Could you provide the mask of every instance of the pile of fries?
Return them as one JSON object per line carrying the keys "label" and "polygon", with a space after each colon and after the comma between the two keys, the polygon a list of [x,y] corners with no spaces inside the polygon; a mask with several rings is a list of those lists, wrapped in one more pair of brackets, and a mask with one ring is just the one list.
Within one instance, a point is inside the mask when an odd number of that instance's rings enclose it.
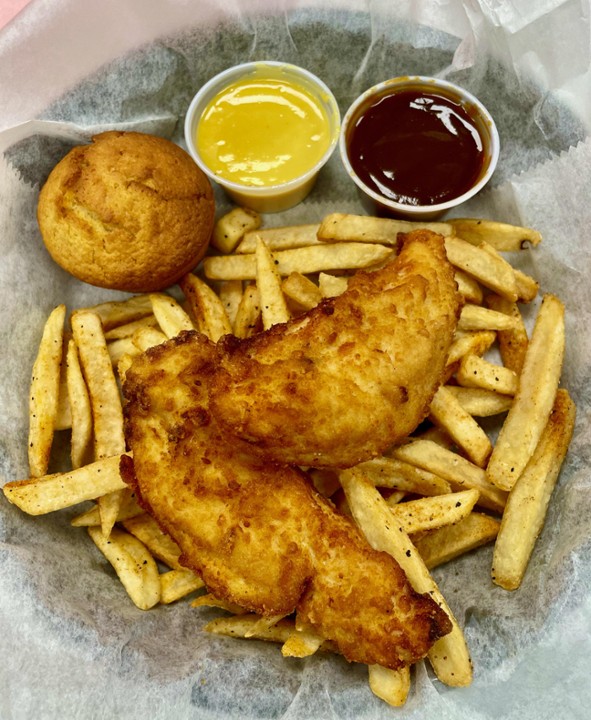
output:
{"label": "pile of fries", "polygon": [[[92,501],[92,507],[73,519],[72,525],[87,528],[88,534],[113,567],[134,604],[141,610],[176,601],[203,587],[202,580],[179,563],[180,549],[141,508],[119,474],[119,458],[126,453],[120,385],[135,356],[185,330],[197,329],[214,341],[230,332],[243,339],[307,311],[326,298],[343,292],[356,269],[377,267],[395,253],[399,234],[424,226],[444,236],[447,252],[465,302],[447,364],[446,378],[433,399],[428,421],[410,438],[381,457],[339,472],[308,470],[312,483],[342,511],[351,515],[373,547],[393,555],[417,591],[431,594],[452,618],[453,631],[434,645],[428,658],[438,679],[452,686],[468,685],[473,671],[462,632],[429,570],[494,540],[492,581],[510,591],[521,585],[573,432],[575,407],[566,389],[559,388],[565,345],[564,309],[558,297],[546,294],[537,305],[534,327],[528,332],[519,306],[539,300],[538,282],[511,266],[500,253],[535,246],[542,240],[535,230],[484,220],[456,219],[443,223],[416,223],[364,216],[331,214],[317,224],[262,230],[258,214],[237,207],[217,221],[212,246],[218,254],[207,256],[197,274],[188,274],[180,282],[184,300],[165,294],[142,295],[73,311],[66,329],[66,306],[60,305],[48,317],[33,370],[30,395],[29,478],[4,485],[7,500],[33,516]],[[256,638],[281,643],[284,656],[303,657],[333,647],[310,629],[296,628],[291,618],[261,618],[204,593],[191,604],[220,607],[231,613],[208,624],[208,631],[233,637]],[[369,680],[372,691],[391,705],[403,705],[410,688],[410,668],[394,671],[370,665]],[[55,430],[71,429],[71,471],[48,474]],[[498,433],[494,445],[487,428],[491,416],[498,416]]]}

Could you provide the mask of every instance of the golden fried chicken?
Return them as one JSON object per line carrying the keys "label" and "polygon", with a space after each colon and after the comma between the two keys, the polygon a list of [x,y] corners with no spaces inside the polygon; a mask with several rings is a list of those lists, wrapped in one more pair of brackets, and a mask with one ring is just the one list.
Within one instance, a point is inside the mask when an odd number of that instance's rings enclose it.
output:
{"label": "golden fried chicken", "polygon": [[265,616],[295,613],[297,620],[311,625],[350,660],[396,668],[422,658],[436,640],[451,630],[449,618],[431,598],[414,593],[400,567],[389,555],[373,550],[350,520],[338,514],[314,489],[302,471],[263,460],[247,443],[226,433],[209,409],[209,382],[214,375],[217,361],[215,346],[199,333],[186,333],[149,351],[135,361],[124,384],[127,439],[134,458],[122,457],[122,476],[135,488],[140,502],[182,549],[181,562],[200,574],[211,593]]}
{"label": "golden fried chicken", "polygon": [[286,464],[319,467],[348,467],[377,455],[412,432],[426,415],[432,398],[441,381],[462,302],[440,236],[421,229],[407,235],[400,254],[378,271],[356,273],[343,295],[326,300],[302,316],[245,340],[226,335],[218,345],[217,371],[211,384],[211,410],[225,430],[249,442],[267,457]]}

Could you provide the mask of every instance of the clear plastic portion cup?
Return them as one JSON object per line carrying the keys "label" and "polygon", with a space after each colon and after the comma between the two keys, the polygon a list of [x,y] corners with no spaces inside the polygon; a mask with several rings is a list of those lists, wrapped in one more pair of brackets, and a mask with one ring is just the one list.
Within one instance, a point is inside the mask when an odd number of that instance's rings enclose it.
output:
{"label": "clear plastic portion cup", "polygon": [[[321,169],[327,162],[338,143],[340,128],[340,113],[335,97],[323,81],[305,69],[288,63],[269,61],[243,63],[230,68],[212,78],[197,92],[188,109],[185,119],[184,132],[187,149],[199,167],[215,182],[220,185],[237,204],[264,213],[278,212],[292,207],[300,202],[309,194]],[[303,88],[323,110],[328,120],[329,143],[322,157],[299,176],[281,184],[265,186],[254,186],[237,183],[219,176],[205,162],[199,151],[196,138],[198,126],[204,111],[215,96],[221,91],[240,80],[264,78],[288,81]]]}

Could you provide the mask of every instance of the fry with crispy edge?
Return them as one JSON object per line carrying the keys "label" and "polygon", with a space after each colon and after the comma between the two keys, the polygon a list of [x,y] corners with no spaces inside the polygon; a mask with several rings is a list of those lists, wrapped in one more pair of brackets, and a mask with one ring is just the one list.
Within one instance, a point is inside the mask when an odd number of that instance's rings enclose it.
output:
{"label": "fry with crispy edge", "polygon": [[192,321],[189,316],[175,299],[170,296],[159,293],[152,293],[150,297],[153,312],[163,333],[169,338],[173,338],[184,330],[191,330],[195,329]]}
{"label": "fry with crispy edge", "polygon": [[41,477],[47,473],[53,440],[58,409],[60,380],[60,369],[62,365],[64,325],[66,307],[62,303],[51,312],[45,323],[36,359],[33,366],[29,397],[29,424],[28,447],[29,473],[33,477]]}
{"label": "fry with crispy edge", "polygon": [[390,554],[403,569],[416,592],[429,594],[447,613],[452,623],[452,631],[438,640],[428,653],[428,658],[438,678],[449,686],[465,686],[470,684],[472,679],[472,666],[464,635],[439,589],[427,569],[418,552],[407,535],[392,516],[392,512],[380,494],[370,482],[354,469],[342,471],[339,476],[351,511],[356,522],[373,548]]}
{"label": "fry with crispy edge", "polygon": [[324,217],[318,229],[318,238],[325,242],[360,242],[379,243],[395,247],[397,246],[399,233],[407,233],[419,229],[427,229],[446,237],[453,233],[451,226],[444,222],[438,222],[410,221],[387,218],[338,213],[333,213]]}
{"label": "fry with crispy edge", "polygon": [[487,474],[489,481],[504,490],[510,490],[524,469],[534,452],[550,415],[561,375],[565,345],[564,306],[555,295],[546,294],[538,312],[532,334],[524,360],[518,391],[513,404],[502,426],[488,465]]}
{"label": "fry with crispy edge", "polygon": [[530,245],[535,246],[539,244],[542,238],[540,233],[534,229],[485,219],[465,218],[454,218],[447,220],[459,237],[473,244],[478,245],[484,241],[499,251],[518,251]]}
{"label": "fry with crispy edge", "polygon": [[477,501],[479,494],[475,488],[470,490],[456,492],[438,496],[426,497],[393,504],[387,501],[393,515],[402,528],[409,534],[431,530],[447,525],[457,523],[469,514]]}
{"label": "fry with crispy edge", "polygon": [[71,338],[68,343],[66,357],[66,379],[72,424],[71,433],[71,462],[74,469],[81,467],[85,462],[91,442],[93,429],[91,404],[87,386],[82,371],[75,341]]}
{"label": "fry with crispy edge", "polygon": [[265,330],[279,323],[288,322],[290,315],[282,289],[280,276],[276,268],[274,258],[269,249],[262,239],[258,238],[255,252],[256,262],[256,282],[259,292],[263,324]]}
{"label": "fry with crispy edge", "polygon": [[559,388],[549,419],[531,459],[510,492],[495,545],[493,560],[492,577],[494,582],[507,590],[515,590],[520,586],[537,538],[543,527],[550,498],[554,488],[573,433],[576,411],[575,405],[566,390]]}
{"label": "fry with crispy edge", "polygon": [[160,577],[156,563],[152,556],[142,543],[133,536],[117,528],[113,528],[107,539],[97,526],[88,527],[88,533],[97,547],[111,564],[132,601],[139,609],[147,610],[155,606],[160,601],[161,593]]}
{"label": "fry with crispy edge", "polygon": [[200,330],[215,343],[221,336],[232,333],[231,323],[220,299],[213,289],[194,274],[190,273],[180,279],[179,284],[189,303],[192,312],[197,320]]}
{"label": "fry with crispy edge", "polygon": [[396,707],[400,707],[404,705],[407,699],[410,689],[410,668],[407,666],[403,667],[398,670],[392,670],[379,665],[369,665],[368,669],[370,689],[375,695],[390,705]]}

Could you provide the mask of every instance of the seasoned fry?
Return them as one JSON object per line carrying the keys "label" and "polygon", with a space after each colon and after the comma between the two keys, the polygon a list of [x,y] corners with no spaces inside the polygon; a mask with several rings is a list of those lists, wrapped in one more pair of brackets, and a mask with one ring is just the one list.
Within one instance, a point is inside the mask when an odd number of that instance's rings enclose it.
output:
{"label": "seasoned fry", "polygon": [[477,490],[472,489],[438,496],[426,497],[390,505],[391,511],[397,523],[410,535],[416,533],[435,529],[443,526],[457,523],[469,514],[477,501],[479,494]]}
{"label": "seasoned fry", "polygon": [[92,439],[93,426],[91,402],[81,366],[75,341],[71,338],[68,343],[66,357],[66,380],[72,424],[70,454],[73,469],[81,467],[86,461]]}
{"label": "seasoned fry", "polygon": [[138,355],[139,351],[134,344],[131,337],[125,337],[109,342],[107,345],[107,349],[113,366],[117,367],[122,357],[128,355],[132,357]]}
{"label": "seasoned fry", "polygon": [[291,634],[282,646],[281,650],[283,657],[296,657],[300,658],[307,657],[314,654],[323,644],[324,638],[310,629],[300,629],[296,628]]}
{"label": "seasoned fry", "polygon": [[521,372],[529,340],[525,324],[518,305],[499,296],[493,295],[489,295],[486,300],[487,306],[491,309],[505,314],[514,318],[516,321],[515,327],[508,330],[502,330],[497,333],[500,354],[505,367],[512,370],[519,375]]}
{"label": "seasoned fry", "polygon": [[236,336],[240,338],[244,338],[249,337],[257,331],[261,316],[260,297],[258,289],[254,284],[246,287],[240,304],[238,308],[234,324],[233,331]]}
{"label": "seasoned fry", "polygon": [[520,586],[537,538],[543,527],[549,502],[570,442],[574,428],[576,408],[566,389],[558,389],[551,414],[532,457],[510,492],[495,545],[493,560],[492,578],[495,583],[508,590],[515,590]]}
{"label": "seasoned fry", "polygon": [[468,218],[453,218],[448,221],[453,228],[457,236],[475,245],[480,245],[483,241],[500,251],[518,251],[529,246],[537,246],[541,241],[541,233],[531,228],[516,226],[509,224],[489,220]]}
{"label": "seasoned fry", "polygon": [[168,340],[167,336],[159,329],[152,327],[145,327],[137,330],[134,334],[132,341],[134,346],[138,351],[143,352],[152,347],[162,344]]}
{"label": "seasoned fry", "polygon": [[[284,277],[295,271],[306,274],[329,270],[364,268],[379,264],[388,258],[392,251],[383,245],[364,243],[335,243],[304,247],[281,251],[274,253],[277,271]],[[212,280],[256,279],[256,259],[254,254],[247,255],[213,256],[205,259],[203,265],[206,277]]]}
{"label": "seasoned fry", "polygon": [[535,450],[550,415],[560,378],[564,354],[565,342],[564,308],[557,296],[546,294],[539,309],[532,334],[525,357],[518,390],[514,402],[501,429],[490,459],[487,471],[489,481],[504,490],[510,490],[529,461]]}
{"label": "seasoned fry", "polygon": [[247,232],[257,230],[261,224],[261,218],[258,213],[248,208],[236,207],[218,219],[215,224],[211,241],[211,245],[220,251],[227,254],[233,251]]}
{"label": "seasoned fry", "polygon": [[448,391],[445,386],[440,386],[431,402],[429,417],[437,425],[442,428],[476,465],[484,467],[492,451],[492,444],[484,431],[473,418],[462,406],[453,394]]}
{"label": "seasoned fry", "polygon": [[146,514],[142,514],[125,519],[122,523],[124,528],[131,534],[138,538],[146,547],[154,557],[162,562],[172,569],[184,569],[179,561],[180,555],[180,550],[177,544],[167,535],[163,532],[152,517]]}
{"label": "seasoned fry", "polygon": [[150,297],[153,312],[163,333],[169,338],[175,337],[184,330],[191,330],[195,329],[193,324],[189,316],[182,308],[176,300],[170,296],[158,293],[152,293]]}
{"label": "seasoned fry", "polygon": [[374,695],[385,701],[390,705],[396,707],[400,707],[404,705],[407,699],[410,688],[410,668],[406,666],[398,670],[392,670],[379,665],[368,665],[369,681],[369,685]]}
{"label": "seasoned fry", "polygon": [[445,243],[448,258],[452,264],[475,278],[483,285],[501,296],[513,301],[517,301],[518,295],[516,282],[512,266],[499,255],[487,252],[482,245],[476,246],[457,237],[447,237]]}
{"label": "seasoned fry", "polygon": [[58,409],[60,380],[60,370],[62,362],[64,326],[66,307],[62,304],[55,308],[50,314],[45,324],[37,356],[33,367],[29,397],[29,425],[28,448],[29,472],[32,477],[41,477],[47,473]]}
{"label": "seasoned fry", "polygon": [[364,478],[373,483],[376,487],[397,489],[406,492],[427,496],[441,495],[451,492],[450,484],[440,476],[422,469],[414,465],[392,457],[380,457],[354,466],[356,471],[363,474]]}
{"label": "seasoned fry", "polygon": [[428,569],[432,569],[451,560],[492,541],[496,538],[500,525],[499,520],[487,514],[472,512],[465,518],[454,525],[445,526],[421,536],[414,541],[416,546]]}
{"label": "seasoned fry", "polygon": [[[244,614],[218,618],[208,623],[204,629],[208,632],[231,637],[246,638],[250,638],[278,643],[284,643],[288,640],[294,629],[294,625],[292,621],[288,620],[283,620],[275,624],[270,627],[264,628],[258,625],[260,617],[254,614]],[[252,634],[253,630],[253,626],[257,626],[256,634]]]}
{"label": "seasoned fry", "polygon": [[233,327],[241,300],[243,296],[243,283],[239,280],[231,280],[220,283],[218,293],[219,297],[230,323],[230,327]]}
{"label": "seasoned fry", "polygon": [[99,316],[105,333],[118,326],[134,321],[152,314],[152,306],[148,295],[137,295],[122,301],[111,301],[74,311],[73,315],[79,312],[85,312],[89,311]]}
{"label": "seasoned fry", "polygon": [[323,298],[322,292],[316,284],[301,273],[293,272],[282,282],[281,286],[285,296],[303,310],[308,310],[316,306]]}
{"label": "seasoned fry", "polygon": [[147,315],[145,317],[119,325],[105,332],[105,339],[109,342],[116,340],[127,338],[131,338],[138,329],[145,327],[156,327],[158,323],[154,315]]}
{"label": "seasoned fry", "polygon": [[256,283],[258,288],[263,324],[265,330],[279,323],[283,323],[290,319],[290,315],[281,286],[281,279],[275,265],[275,259],[262,239],[258,238],[255,255],[256,259]]}
{"label": "seasoned fry", "polygon": [[255,252],[257,236],[261,238],[272,252],[316,245],[320,245],[321,241],[317,237],[317,231],[319,226],[317,223],[304,225],[262,229],[246,233],[243,240],[236,249],[236,254],[251,254]]}
{"label": "seasoned fry", "polygon": [[[66,368],[62,357],[62,361],[60,369],[60,375],[58,395],[57,410],[54,425],[54,430],[57,431],[71,429],[72,421],[68,393],[67,387]],[[66,353],[68,342],[65,338],[62,353]]]}
{"label": "seasoned fry", "polygon": [[335,297],[341,295],[348,288],[348,278],[344,276],[337,276],[321,272],[318,276],[319,289],[324,298],[331,297]]}
{"label": "seasoned fry", "polygon": [[459,361],[463,357],[467,355],[475,355],[482,356],[492,346],[496,338],[496,332],[487,330],[476,331],[461,333],[457,333],[449,352],[448,359],[448,367]]}
{"label": "seasoned fry", "polygon": [[466,355],[461,360],[460,365],[456,373],[456,379],[459,384],[465,387],[484,389],[511,396],[515,395],[519,386],[519,377],[514,371],[486,360],[476,355]]}
{"label": "seasoned fry", "polygon": [[372,547],[389,553],[403,569],[415,590],[420,593],[428,593],[447,613],[452,623],[452,631],[438,640],[429,652],[428,658],[438,678],[449,686],[464,686],[470,684],[472,677],[472,666],[464,636],[451,610],[406,533],[393,521],[392,512],[374,486],[353,469],[342,471],[340,477],[353,516]]}
{"label": "seasoned fry", "polygon": [[511,330],[519,326],[519,321],[511,316],[508,316],[503,313],[479,306],[471,304],[466,304],[462,309],[457,329],[466,331],[473,330]]}
{"label": "seasoned fry", "polygon": [[157,566],[151,555],[138,539],[116,528],[112,529],[109,538],[105,538],[98,527],[89,527],[88,532],[92,540],[113,567],[131,599],[139,609],[147,610],[156,605],[160,600],[161,590],[160,579]]}
{"label": "seasoned fry", "polygon": [[161,589],[160,603],[164,604],[170,604],[200,589],[204,586],[203,582],[192,570],[184,569],[173,569],[160,575]]}
{"label": "seasoned fry", "polygon": [[72,506],[84,501],[96,499],[104,495],[127,487],[121,478],[119,472],[119,457],[115,456],[100,460],[67,473],[58,473],[36,478],[10,482],[2,488],[7,499],[29,515],[41,515]]}
{"label": "seasoned fry", "polygon": [[478,490],[480,494],[478,505],[502,513],[506,500],[506,493],[490,483],[487,478],[486,471],[456,453],[427,440],[412,440],[392,450],[394,457],[432,472],[447,480],[454,487],[459,489],[474,488]]}
{"label": "seasoned fry", "polygon": [[[100,318],[92,312],[78,312],[71,317],[73,336],[77,346],[85,380],[88,388],[92,410],[94,430],[94,456],[97,460],[123,454],[126,448],[123,427],[123,416],[121,399],[106,344]],[[115,522],[123,495],[122,490],[113,493],[105,494],[99,499],[102,531],[106,538]]]}
{"label": "seasoned fry", "polygon": [[222,302],[216,292],[193,273],[189,273],[180,280],[179,284],[187,299],[201,331],[205,334],[215,343],[223,335],[232,333],[231,324]]}
{"label": "seasoned fry", "polygon": [[415,222],[385,218],[337,213],[333,213],[324,217],[318,229],[318,238],[325,242],[346,241],[377,243],[397,247],[399,233],[408,233],[417,229],[427,229],[444,236],[450,236],[453,231],[449,223],[435,222],[431,223],[421,222]]}
{"label": "seasoned fry", "polygon": [[466,302],[479,305],[483,302],[484,294],[482,287],[476,279],[467,273],[463,272],[462,270],[456,269],[455,274],[455,278],[458,285],[458,289],[464,298]]}
{"label": "seasoned fry", "polygon": [[471,415],[477,417],[488,417],[507,412],[512,405],[513,399],[511,395],[504,395],[492,390],[477,388],[448,385],[446,388],[447,392],[453,394],[463,408]]}
{"label": "seasoned fry", "polygon": [[525,274],[521,271],[517,269],[514,269],[515,276],[518,292],[518,301],[521,302],[528,303],[532,301],[537,297],[539,289],[539,283],[533,278]]}
{"label": "seasoned fry", "polygon": [[[138,505],[135,493],[131,493],[125,496],[120,506],[117,518],[117,523],[143,514],[146,512]],[[98,505],[95,506],[72,519],[71,524],[74,527],[87,527],[100,525],[100,513]]]}

